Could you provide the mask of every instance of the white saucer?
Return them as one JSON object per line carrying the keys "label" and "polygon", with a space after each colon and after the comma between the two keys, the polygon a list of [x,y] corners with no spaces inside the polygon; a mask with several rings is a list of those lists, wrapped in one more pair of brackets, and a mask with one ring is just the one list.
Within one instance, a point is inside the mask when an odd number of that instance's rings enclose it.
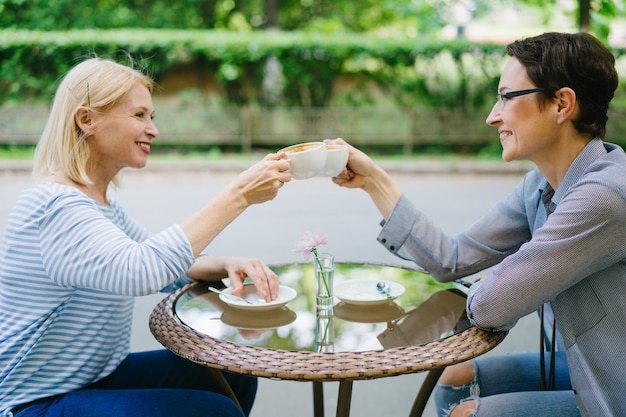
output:
{"label": "white saucer", "polygon": [[[336,285],[334,289],[334,295],[344,302],[349,304],[364,305],[383,304],[388,303],[401,295],[405,292],[405,288],[400,284],[391,281],[367,279],[365,280],[351,280],[342,282]],[[381,281],[387,283],[390,288],[389,297],[377,291],[376,285]]]}
{"label": "white saucer", "polygon": [[265,302],[262,296],[257,291],[254,285],[245,285],[244,290],[241,296],[242,297],[251,302],[251,304],[244,302],[246,301],[227,295],[232,292],[232,288],[230,287],[223,290],[223,294],[218,295],[221,300],[230,306],[236,308],[254,310],[263,310],[276,309],[282,307],[295,298],[297,293],[293,288],[283,285],[279,285],[279,294],[277,298],[270,302]]}

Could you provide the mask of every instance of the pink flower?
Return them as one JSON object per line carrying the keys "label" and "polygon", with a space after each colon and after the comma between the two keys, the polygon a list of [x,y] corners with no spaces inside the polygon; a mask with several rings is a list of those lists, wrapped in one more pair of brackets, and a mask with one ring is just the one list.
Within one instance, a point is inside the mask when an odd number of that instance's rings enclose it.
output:
{"label": "pink flower", "polygon": [[310,254],[313,253],[316,265],[315,273],[318,280],[321,278],[321,282],[323,283],[323,287],[318,282],[318,288],[324,288],[325,290],[325,294],[331,294],[331,292],[327,280],[327,273],[323,267],[318,254],[317,247],[328,243],[321,231],[314,233],[307,231],[302,235],[301,239],[297,242],[293,252],[302,253],[306,261],[308,261]]}
{"label": "pink flower", "polygon": [[324,236],[321,231],[314,233],[307,231],[302,235],[301,239],[297,242],[293,252],[298,253],[302,253],[307,262],[311,253],[316,251],[317,247],[323,245],[327,244],[326,238]]}

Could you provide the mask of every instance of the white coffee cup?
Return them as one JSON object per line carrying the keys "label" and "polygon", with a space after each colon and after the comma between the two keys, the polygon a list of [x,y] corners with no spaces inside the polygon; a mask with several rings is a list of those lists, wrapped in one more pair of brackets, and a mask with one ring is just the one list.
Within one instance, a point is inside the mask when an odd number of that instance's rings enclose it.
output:
{"label": "white coffee cup", "polygon": [[348,159],[348,149],[347,145],[337,144],[326,144],[326,161],[324,167],[316,175],[320,177],[333,177],[340,174],[346,166]]}
{"label": "white coffee cup", "polygon": [[325,165],[327,154],[326,147],[323,142],[307,142],[289,146],[279,151],[285,153],[285,159],[290,163],[290,171],[294,179],[306,179],[316,176]]}

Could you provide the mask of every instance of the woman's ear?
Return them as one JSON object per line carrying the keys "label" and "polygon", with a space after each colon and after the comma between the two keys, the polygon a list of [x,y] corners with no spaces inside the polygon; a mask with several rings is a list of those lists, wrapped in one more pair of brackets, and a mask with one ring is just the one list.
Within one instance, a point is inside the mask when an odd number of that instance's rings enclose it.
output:
{"label": "woman's ear", "polygon": [[578,109],[575,91],[568,87],[564,87],[556,91],[556,102],[558,107],[557,112],[557,121],[560,123],[566,122],[564,121],[575,119],[578,113]]}
{"label": "woman's ear", "polygon": [[93,129],[93,119],[91,109],[87,107],[81,106],[76,109],[75,114],[75,121],[77,125],[85,134],[90,135]]}

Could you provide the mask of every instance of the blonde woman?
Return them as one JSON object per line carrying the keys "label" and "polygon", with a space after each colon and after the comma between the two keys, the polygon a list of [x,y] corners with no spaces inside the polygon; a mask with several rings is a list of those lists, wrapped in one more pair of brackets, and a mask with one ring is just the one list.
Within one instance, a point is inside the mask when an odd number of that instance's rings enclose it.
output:
{"label": "blonde woman", "polygon": [[[56,92],[49,119],[36,150],[34,173],[37,183],[21,193],[9,218],[0,249],[0,370],[0,416],[200,416],[239,416],[244,415],[232,400],[215,392],[203,368],[165,351],[128,353],[134,297],[176,289],[194,280],[209,280],[229,277],[237,293],[241,291],[243,279],[249,276],[267,301],[277,297],[278,277],[263,263],[253,258],[200,256],[202,252],[222,230],[250,205],[274,199],[282,185],[290,180],[289,165],[281,155],[270,155],[244,172],[192,216],[152,236],[126,213],[108,193],[123,167],[144,168],[158,131],[153,120],[152,81],[139,71],[109,60],[91,57],[74,67],[64,78]],[[256,392],[256,379],[227,374],[245,414],[249,414]]]}

